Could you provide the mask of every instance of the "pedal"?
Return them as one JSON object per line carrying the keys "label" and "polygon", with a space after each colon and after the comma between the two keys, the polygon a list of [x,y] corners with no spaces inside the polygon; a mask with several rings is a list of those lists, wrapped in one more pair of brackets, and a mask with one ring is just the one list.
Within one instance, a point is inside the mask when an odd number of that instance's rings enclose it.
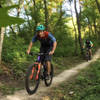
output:
{"label": "pedal", "polygon": [[44,78],[42,74],[40,78],[41,79],[43,80]]}

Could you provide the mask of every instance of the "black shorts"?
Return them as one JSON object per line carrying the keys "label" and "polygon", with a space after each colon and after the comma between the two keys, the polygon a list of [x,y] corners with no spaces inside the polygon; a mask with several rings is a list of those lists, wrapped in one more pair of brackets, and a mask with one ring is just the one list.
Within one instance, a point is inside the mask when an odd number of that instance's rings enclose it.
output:
{"label": "black shorts", "polygon": [[[51,61],[52,55],[42,55],[41,57],[40,55],[40,60],[41,62],[46,61]],[[48,53],[52,50],[52,46],[51,48],[40,48],[40,53]]]}
{"label": "black shorts", "polygon": [[85,48],[87,48],[89,49],[93,48],[89,46]]}

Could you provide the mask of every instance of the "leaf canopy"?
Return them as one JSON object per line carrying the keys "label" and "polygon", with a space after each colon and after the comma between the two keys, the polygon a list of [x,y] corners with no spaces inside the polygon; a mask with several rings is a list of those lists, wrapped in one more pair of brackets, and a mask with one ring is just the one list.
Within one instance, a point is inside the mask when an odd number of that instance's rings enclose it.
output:
{"label": "leaf canopy", "polygon": [[9,25],[16,24],[20,24],[25,22],[25,20],[21,18],[16,17],[12,17],[8,15],[8,11],[9,9],[18,7],[18,5],[14,5],[12,6],[7,7],[3,8],[0,8],[0,27],[5,27]]}

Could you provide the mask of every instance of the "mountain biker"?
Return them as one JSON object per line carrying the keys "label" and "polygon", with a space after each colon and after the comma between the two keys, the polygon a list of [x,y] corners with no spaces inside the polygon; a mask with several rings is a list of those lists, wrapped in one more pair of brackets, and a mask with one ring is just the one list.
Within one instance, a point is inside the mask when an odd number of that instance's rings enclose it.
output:
{"label": "mountain biker", "polygon": [[83,48],[89,49],[90,56],[92,56],[92,52],[91,48],[93,47],[93,43],[88,39],[86,39],[86,41],[84,43]]}
{"label": "mountain biker", "polygon": [[[48,78],[50,76],[51,64],[51,57],[54,53],[56,48],[57,43],[55,37],[49,32],[45,31],[45,29],[44,25],[39,25],[38,27],[37,25],[36,31],[37,31],[36,35],[32,38],[32,40],[29,45],[27,52],[29,54],[33,44],[38,40],[39,40],[41,45],[40,48],[40,54],[41,52],[44,53],[49,53],[49,55],[45,55],[45,59],[47,67],[48,72],[47,73]],[[44,60],[44,56],[40,56],[40,59],[41,61]],[[39,63],[40,65],[41,67],[41,62]]]}

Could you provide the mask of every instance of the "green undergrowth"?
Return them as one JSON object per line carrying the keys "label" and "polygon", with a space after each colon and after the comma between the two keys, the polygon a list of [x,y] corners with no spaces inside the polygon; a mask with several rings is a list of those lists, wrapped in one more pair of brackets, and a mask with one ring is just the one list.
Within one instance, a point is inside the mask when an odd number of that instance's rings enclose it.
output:
{"label": "green undergrowth", "polygon": [[71,79],[67,82],[65,82],[55,88],[53,88],[50,92],[50,94],[48,93],[50,100],[100,100],[100,59],[95,62],[90,64],[88,68],[83,70],[82,72],[81,70],[81,73],[75,77],[69,78]]}
{"label": "green undergrowth", "polygon": [[[11,79],[1,79],[3,80],[3,84],[4,85],[0,86],[0,93],[1,91],[2,95],[13,94],[14,92],[15,91],[23,89],[25,86],[23,85],[24,83],[26,72],[28,68],[28,66],[32,64],[34,62],[31,60],[27,61],[26,63],[22,64],[22,67],[20,63],[19,68],[18,66],[14,66],[16,67],[15,69],[17,70],[13,70],[17,72],[15,74],[12,69],[13,74],[11,77],[10,75]],[[74,66],[82,62],[83,61],[85,60],[83,60],[78,57],[53,57],[53,61],[52,61],[54,68],[54,75],[56,75],[62,72],[63,71],[68,69],[72,67],[76,67]],[[14,67],[12,64],[10,67],[9,65],[9,69],[12,65],[14,69]],[[9,80],[8,82],[5,80]],[[21,79],[21,83],[20,81]],[[20,87],[19,85],[20,83]]]}
{"label": "green undergrowth", "polygon": [[8,94],[12,94],[16,91],[21,89],[19,88],[17,88],[5,85],[1,85],[0,88],[0,92],[4,95]]}

